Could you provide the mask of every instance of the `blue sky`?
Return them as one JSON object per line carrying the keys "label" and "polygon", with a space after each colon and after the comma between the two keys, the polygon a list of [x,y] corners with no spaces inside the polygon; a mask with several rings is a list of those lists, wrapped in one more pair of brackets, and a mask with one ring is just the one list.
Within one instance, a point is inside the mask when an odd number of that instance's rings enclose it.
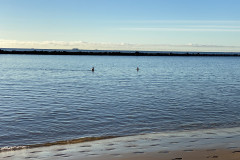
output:
{"label": "blue sky", "polygon": [[69,49],[73,48],[86,49],[100,49],[161,50],[201,51],[240,51],[240,12],[239,8],[240,4],[240,0],[203,0],[199,1],[189,0],[0,0],[0,48],[8,47],[29,48],[64,48]]}

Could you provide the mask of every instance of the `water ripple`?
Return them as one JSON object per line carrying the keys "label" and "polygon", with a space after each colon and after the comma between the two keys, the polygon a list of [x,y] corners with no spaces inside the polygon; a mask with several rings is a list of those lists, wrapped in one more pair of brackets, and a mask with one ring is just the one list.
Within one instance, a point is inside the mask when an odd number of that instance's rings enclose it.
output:
{"label": "water ripple", "polygon": [[[240,125],[239,120],[240,106],[240,59],[236,57],[121,57],[99,56],[47,56],[21,55],[1,55],[0,88],[0,147],[42,143],[93,136],[114,136],[166,131],[175,130],[191,130],[207,128],[236,127]],[[93,74],[90,69],[93,65],[97,69]],[[136,73],[136,66],[140,66],[140,71]]]}

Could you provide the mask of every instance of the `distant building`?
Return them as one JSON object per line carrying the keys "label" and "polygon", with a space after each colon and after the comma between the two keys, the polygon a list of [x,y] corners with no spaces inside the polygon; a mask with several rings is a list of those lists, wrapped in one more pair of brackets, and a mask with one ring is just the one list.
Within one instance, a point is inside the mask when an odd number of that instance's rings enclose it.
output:
{"label": "distant building", "polygon": [[79,49],[78,48],[74,48],[71,50],[75,51],[79,51]]}

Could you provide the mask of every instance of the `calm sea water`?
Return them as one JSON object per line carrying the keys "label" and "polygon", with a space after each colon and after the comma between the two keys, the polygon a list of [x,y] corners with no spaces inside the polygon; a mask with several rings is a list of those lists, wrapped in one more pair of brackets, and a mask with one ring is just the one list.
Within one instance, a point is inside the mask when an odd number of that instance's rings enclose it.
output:
{"label": "calm sea water", "polygon": [[[210,128],[228,128],[240,126],[240,57],[150,57],[118,56],[68,56],[46,55],[0,55],[0,147],[35,144],[93,136],[115,136],[168,131],[191,130]],[[90,71],[94,65],[95,73]],[[141,69],[136,71],[137,66]]]}

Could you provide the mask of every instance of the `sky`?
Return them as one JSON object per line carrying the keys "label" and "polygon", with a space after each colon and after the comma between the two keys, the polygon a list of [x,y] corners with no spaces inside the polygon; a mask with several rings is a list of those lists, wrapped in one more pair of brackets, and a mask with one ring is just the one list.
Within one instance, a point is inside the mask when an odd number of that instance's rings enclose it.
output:
{"label": "sky", "polygon": [[240,0],[203,0],[199,1],[193,0],[0,0],[0,48],[34,48],[57,49],[73,49],[71,48],[86,49],[129,50],[175,51],[211,51],[240,52]]}

